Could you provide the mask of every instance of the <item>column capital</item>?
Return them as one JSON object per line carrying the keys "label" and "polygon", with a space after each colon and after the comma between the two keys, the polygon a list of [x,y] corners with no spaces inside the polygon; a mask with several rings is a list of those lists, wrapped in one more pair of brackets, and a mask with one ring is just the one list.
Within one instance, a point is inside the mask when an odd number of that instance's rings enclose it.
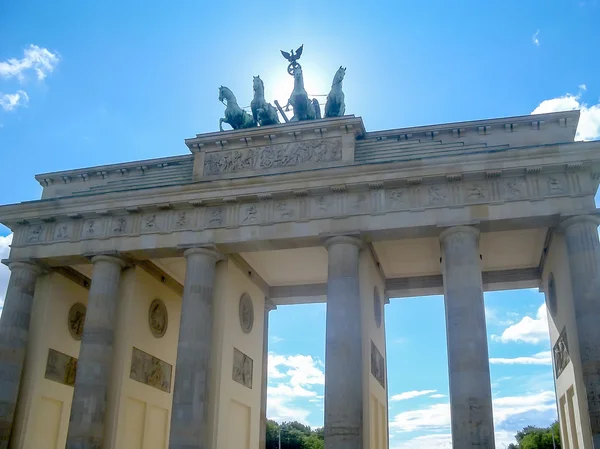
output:
{"label": "column capital", "polygon": [[339,236],[335,236],[327,238],[324,243],[325,248],[329,249],[332,246],[339,244],[350,244],[356,246],[361,250],[365,248],[365,243],[357,237],[351,236],[341,235]]}
{"label": "column capital", "polygon": [[277,309],[277,307],[272,301],[270,298],[265,298],[265,303],[264,308],[265,306],[265,311],[269,312]]}
{"label": "column capital", "polygon": [[559,230],[564,231],[571,226],[576,224],[587,223],[597,226],[600,225],[600,218],[594,215],[580,215],[576,216],[572,216],[562,221],[559,225]]}
{"label": "column capital", "polygon": [[121,258],[117,256],[109,255],[96,255],[91,258],[92,265],[93,264],[95,264],[99,262],[107,262],[118,265],[122,268],[126,267],[126,262]]}
{"label": "column capital", "polygon": [[40,275],[44,271],[43,267],[33,260],[17,260],[13,261],[9,260],[4,260],[2,261],[12,272],[18,270],[30,271],[36,275]]}
{"label": "column capital", "polygon": [[222,260],[225,258],[223,254],[213,248],[207,247],[196,247],[192,248],[189,248],[185,250],[183,254],[186,259],[190,256],[196,254],[201,254],[214,259],[216,263],[217,262]]}
{"label": "column capital", "polygon": [[468,226],[460,225],[461,226],[456,226],[448,228],[442,231],[439,236],[439,240],[442,242],[447,238],[452,235],[460,233],[465,233],[473,235],[478,239],[480,234],[480,230],[472,226]]}

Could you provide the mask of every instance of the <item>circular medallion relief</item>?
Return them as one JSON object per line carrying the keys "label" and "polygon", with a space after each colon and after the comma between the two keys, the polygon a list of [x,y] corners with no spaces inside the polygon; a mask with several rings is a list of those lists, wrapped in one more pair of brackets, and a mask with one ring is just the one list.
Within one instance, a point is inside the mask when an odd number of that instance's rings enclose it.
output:
{"label": "circular medallion relief", "polygon": [[374,316],[375,322],[378,328],[380,328],[382,323],[382,308],[380,295],[377,287],[375,287],[374,292]]}
{"label": "circular medallion relief", "polygon": [[159,338],[164,336],[166,332],[168,324],[168,315],[166,307],[163,301],[159,299],[154,299],[150,306],[148,318],[149,322],[149,326],[152,333],[154,337]]}
{"label": "circular medallion relief", "polygon": [[553,317],[557,314],[557,299],[555,279],[554,278],[553,273],[549,273],[548,286],[546,298],[547,304],[548,309]]}
{"label": "circular medallion relief", "polygon": [[244,333],[250,333],[253,327],[254,317],[254,313],[252,300],[250,296],[245,292],[240,298],[239,305],[239,314],[240,324],[242,329]]}
{"label": "circular medallion relief", "polygon": [[87,309],[85,305],[81,303],[75,303],[70,309],[68,315],[68,325],[69,331],[71,335],[74,339],[79,341],[82,337],[86,313]]}

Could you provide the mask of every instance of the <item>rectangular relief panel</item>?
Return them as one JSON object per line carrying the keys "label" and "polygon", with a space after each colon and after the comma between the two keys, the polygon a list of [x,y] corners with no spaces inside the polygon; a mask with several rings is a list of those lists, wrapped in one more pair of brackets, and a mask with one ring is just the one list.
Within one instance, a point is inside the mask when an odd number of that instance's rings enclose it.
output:
{"label": "rectangular relief panel", "polygon": [[50,348],[48,352],[48,356],[44,378],[69,386],[74,386],[75,382],[77,366],[77,359],[68,355]]}
{"label": "rectangular relief panel", "polygon": [[239,383],[245,386],[250,389],[252,389],[253,371],[253,359],[248,356],[240,351],[236,348],[234,348],[233,361],[233,368],[232,377],[234,381]]}
{"label": "rectangular relief panel", "polygon": [[134,347],[133,349],[130,373],[130,378],[137,381],[168,393],[170,392],[172,371],[172,365],[164,361]]}
{"label": "rectangular relief panel", "polygon": [[385,362],[383,357],[376,346],[372,340],[371,343],[371,373],[385,390],[385,381],[386,373]]}
{"label": "rectangular relief panel", "polygon": [[[45,397],[41,397],[35,411],[34,426],[27,432],[32,436],[30,446],[31,448],[40,449],[57,449],[61,447],[58,440],[60,435],[60,427],[62,416],[63,402],[55,399]],[[63,448],[66,441],[62,441]]]}
{"label": "rectangular relief panel", "polygon": [[560,376],[570,361],[570,358],[567,339],[566,328],[563,329],[553,348],[553,352],[555,373],[556,379]]}

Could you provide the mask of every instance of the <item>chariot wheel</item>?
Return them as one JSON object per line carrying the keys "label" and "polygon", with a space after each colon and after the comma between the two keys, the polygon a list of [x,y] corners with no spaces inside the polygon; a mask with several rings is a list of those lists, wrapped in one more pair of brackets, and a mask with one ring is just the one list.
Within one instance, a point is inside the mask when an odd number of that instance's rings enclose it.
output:
{"label": "chariot wheel", "polygon": [[289,75],[293,76],[294,72],[294,70],[298,67],[300,67],[300,64],[297,62],[293,62],[288,65],[287,70]]}

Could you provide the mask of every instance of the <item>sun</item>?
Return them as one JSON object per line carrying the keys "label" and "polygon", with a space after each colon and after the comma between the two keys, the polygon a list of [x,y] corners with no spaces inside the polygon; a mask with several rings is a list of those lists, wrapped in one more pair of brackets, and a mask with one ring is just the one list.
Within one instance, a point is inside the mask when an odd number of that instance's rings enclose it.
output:
{"label": "sun", "polygon": [[[282,107],[284,109],[294,88],[294,78],[287,73],[285,64],[278,63],[271,66],[261,77],[265,86],[265,97],[266,101],[274,105],[276,99]],[[323,111],[327,93],[329,92],[331,82],[323,70],[308,63],[302,65],[304,77],[304,87],[308,94],[310,99],[317,98]],[[289,120],[293,115],[293,111],[291,108],[286,114]]]}

